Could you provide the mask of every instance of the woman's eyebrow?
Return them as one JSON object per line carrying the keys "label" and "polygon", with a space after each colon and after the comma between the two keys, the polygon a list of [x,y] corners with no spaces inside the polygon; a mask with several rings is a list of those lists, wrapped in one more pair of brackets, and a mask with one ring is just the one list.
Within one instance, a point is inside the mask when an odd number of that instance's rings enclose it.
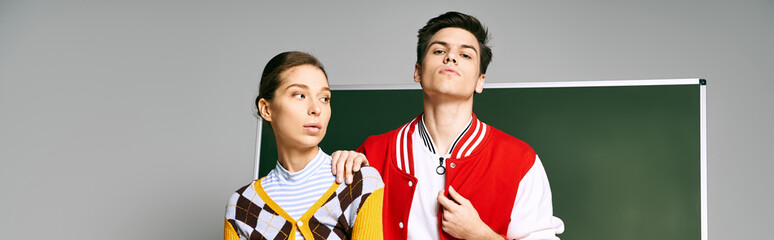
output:
{"label": "woman's eyebrow", "polygon": [[292,87],[298,87],[304,89],[308,89],[310,88],[306,85],[298,83],[296,83],[288,85],[285,89],[288,89]]}

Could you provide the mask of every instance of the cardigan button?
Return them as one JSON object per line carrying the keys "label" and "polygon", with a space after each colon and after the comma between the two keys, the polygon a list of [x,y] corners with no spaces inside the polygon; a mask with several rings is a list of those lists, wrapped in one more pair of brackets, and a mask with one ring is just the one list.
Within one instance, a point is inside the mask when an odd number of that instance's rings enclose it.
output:
{"label": "cardigan button", "polygon": [[450,162],[450,167],[453,168],[455,168],[456,165],[453,161],[451,164]]}
{"label": "cardigan button", "polygon": [[411,187],[413,186],[413,182],[412,181],[408,181],[408,186]]}
{"label": "cardigan button", "polygon": [[399,228],[403,229],[402,228],[404,227],[402,222],[399,222]]}
{"label": "cardigan button", "polygon": [[303,222],[302,221],[298,221],[297,224],[299,227],[302,226],[303,226]]}

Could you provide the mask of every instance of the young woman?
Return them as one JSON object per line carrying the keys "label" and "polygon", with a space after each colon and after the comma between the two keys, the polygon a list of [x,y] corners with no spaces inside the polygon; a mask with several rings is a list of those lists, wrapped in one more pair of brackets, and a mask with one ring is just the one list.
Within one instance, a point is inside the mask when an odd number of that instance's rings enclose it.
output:
{"label": "young woman", "polygon": [[331,158],[318,147],[325,134],[331,114],[331,93],[323,66],[315,57],[303,52],[283,52],[270,60],[265,67],[261,79],[258,96],[255,102],[260,117],[269,122],[277,143],[278,160],[276,167],[268,175],[237,190],[231,197],[226,207],[224,239],[382,239],[382,208],[383,182],[374,168],[365,168],[347,185],[338,185],[332,172]]}

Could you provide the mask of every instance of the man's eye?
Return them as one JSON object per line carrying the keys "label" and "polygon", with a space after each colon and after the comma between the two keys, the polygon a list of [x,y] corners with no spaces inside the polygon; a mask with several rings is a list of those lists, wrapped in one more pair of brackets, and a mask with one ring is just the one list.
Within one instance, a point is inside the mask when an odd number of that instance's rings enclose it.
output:
{"label": "man's eye", "polygon": [[434,50],[433,53],[436,54],[442,54],[445,52],[442,50]]}
{"label": "man's eye", "polygon": [[330,97],[324,97],[320,99],[323,103],[328,103],[330,101]]}
{"label": "man's eye", "polygon": [[470,55],[466,54],[461,54],[462,57],[467,59],[471,59],[472,57]]}

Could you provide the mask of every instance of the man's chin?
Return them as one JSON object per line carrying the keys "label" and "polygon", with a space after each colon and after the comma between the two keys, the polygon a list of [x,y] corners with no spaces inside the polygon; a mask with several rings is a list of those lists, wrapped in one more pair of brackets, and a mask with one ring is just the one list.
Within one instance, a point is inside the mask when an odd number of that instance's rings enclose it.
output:
{"label": "man's chin", "polygon": [[465,100],[471,98],[475,92],[474,88],[469,91],[465,91],[458,89],[454,89],[448,88],[446,89],[433,89],[431,90],[427,89],[423,89],[424,95],[433,99],[437,99],[439,100],[446,99],[453,100],[451,99]]}

